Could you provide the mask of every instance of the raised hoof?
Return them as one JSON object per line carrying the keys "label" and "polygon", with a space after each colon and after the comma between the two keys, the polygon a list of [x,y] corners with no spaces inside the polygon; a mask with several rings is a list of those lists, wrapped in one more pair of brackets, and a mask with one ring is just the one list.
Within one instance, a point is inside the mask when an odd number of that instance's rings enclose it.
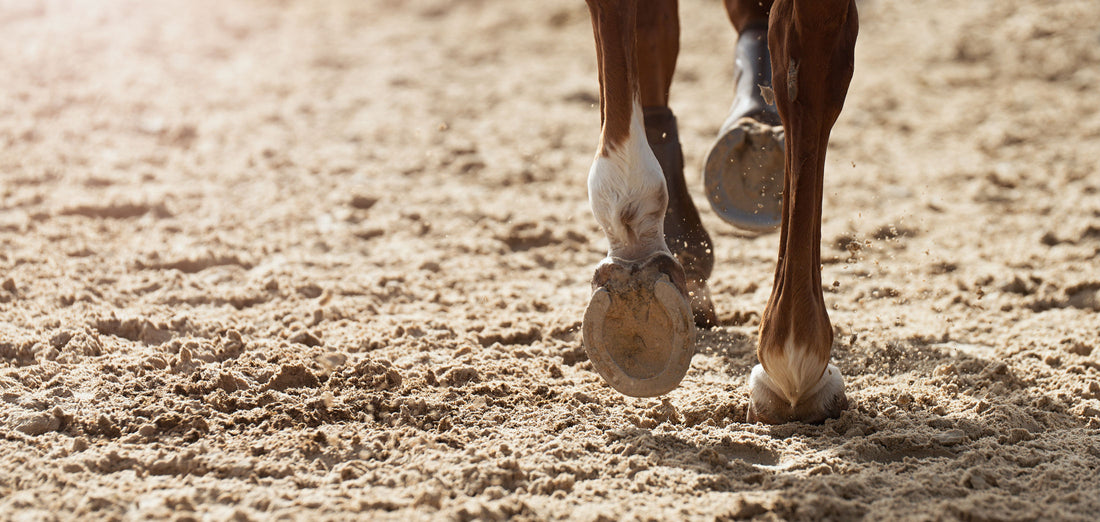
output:
{"label": "raised hoof", "polygon": [[689,368],[694,349],[695,329],[680,266],[666,254],[659,254],[640,263],[631,263],[615,258],[606,258],[597,268],[593,281],[594,291],[585,313],[582,331],[584,347],[595,369],[611,387],[626,395],[637,397],[650,397],[664,394],[677,387]]}
{"label": "raised hoof", "polygon": [[712,146],[706,161],[704,171],[704,181],[707,197],[713,210],[725,221],[740,228],[758,232],[772,231],[780,225],[781,220],[784,167],[784,133],[782,127],[764,124],[752,118],[746,117],[740,119],[720,136]]}
{"label": "raised hoof", "polygon": [[812,424],[818,424],[830,418],[836,418],[848,407],[848,401],[844,392],[844,382],[839,370],[832,364],[828,365],[820,381],[793,406],[788,402],[759,363],[754,368],[750,377],[750,403],[747,415],[747,421],[769,424],[779,424],[796,421]]}

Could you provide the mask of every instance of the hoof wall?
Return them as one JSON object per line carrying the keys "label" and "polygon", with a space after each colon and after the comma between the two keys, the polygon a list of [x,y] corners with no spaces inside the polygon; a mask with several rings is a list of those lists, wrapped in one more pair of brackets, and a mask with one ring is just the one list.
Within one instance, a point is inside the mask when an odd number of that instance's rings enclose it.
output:
{"label": "hoof wall", "polygon": [[674,284],[678,278],[668,268],[680,269],[668,256],[660,255],[640,264],[630,264],[618,259],[605,260],[598,268],[593,284],[595,288],[585,313],[582,331],[584,347],[596,371],[615,389],[623,394],[638,397],[649,397],[661,395],[677,387],[687,372],[694,351],[695,331],[691,308],[679,285]]}

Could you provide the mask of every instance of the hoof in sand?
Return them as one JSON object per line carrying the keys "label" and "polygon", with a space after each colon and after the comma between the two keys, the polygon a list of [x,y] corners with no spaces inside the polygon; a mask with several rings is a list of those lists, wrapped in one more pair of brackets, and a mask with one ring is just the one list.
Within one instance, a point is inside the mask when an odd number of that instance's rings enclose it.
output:
{"label": "hoof in sand", "polygon": [[784,133],[782,127],[764,124],[747,117],[741,119],[717,139],[709,152],[704,169],[704,181],[707,197],[714,211],[725,221],[740,228],[757,232],[765,232],[775,230],[781,223],[783,179],[784,173]]}
{"label": "hoof in sand", "polygon": [[830,418],[836,418],[848,407],[848,401],[844,392],[844,381],[839,371],[832,363],[827,366],[823,375],[816,385],[793,405],[783,397],[781,392],[759,363],[753,369],[749,379],[750,393],[750,402],[747,414],[747,421],[751,423],[779,424],[795,421],[811,424],[819,424]]}
{"label": "hoof in sand", "polygon": [[584,347],[596,371],[616,390],[626,395],[637,397],[649,397],[661,395],[676,388],[688,370],[694,350],[695,330],[691,309],[685,296],[682,268],[667,254],[658,254],[642,263],[631,263],[613,258],[605,259],[597,268],[593,283],[594,291],[584,316],[582,332]]}

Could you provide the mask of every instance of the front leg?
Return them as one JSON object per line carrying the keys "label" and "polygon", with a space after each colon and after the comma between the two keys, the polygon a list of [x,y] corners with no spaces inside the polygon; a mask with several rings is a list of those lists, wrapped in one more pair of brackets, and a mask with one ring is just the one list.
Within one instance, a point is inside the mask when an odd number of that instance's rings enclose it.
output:
{"label": "front leg", "polygon": [[757,355],[761,363],[751,372],[749,420],[773,423],[793,421],[816,422],[839,415],[847,405],[843,380],[837,368],[829,363],[833,335],[822,293],[820,270],[820,228],[824,161],[830,131],[841,111],[853,71],[854,48],[858,27],[855,0],[777,0],[770,14],[769,39],[776,103],[786,137],[784,188],[780,246],[774,286],[761,322]]}
{"label": "front leg", "polygon": [[636,3],[631,0],[588,0],[596,40],[600,82],[602,127],[599,148],[588,178],[589,199],[594,215],[609,241],[609,256],[598,265],[592,281],[593,294],[585,314],[582,332],[585,349],[597,372],[616,390],[631,396],[657,396],[676,388],[686,373],[693,353],[695,332],[683,269],[672,255],[664,239],[664,223],[668,194],[662,169],[647,142],[639,95],[635,43]]}

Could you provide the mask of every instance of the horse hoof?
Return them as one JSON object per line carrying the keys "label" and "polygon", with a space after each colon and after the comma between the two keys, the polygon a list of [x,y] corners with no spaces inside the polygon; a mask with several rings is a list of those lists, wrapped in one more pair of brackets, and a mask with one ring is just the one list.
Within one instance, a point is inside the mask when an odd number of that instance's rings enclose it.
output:
{"label": "horse hoof", "polygon": [[664,394],[677,387],[688,370],[694,350],[695,330],[691,308],[687,299],[682,268],[667,254],[660,253],[640,263],[631,263],[615,258],[606,258],[597,268],[593,281],[594,290],[584,317],[582,331],[584,348],[595,369],[612,388],[626,395],[637,397],[650,397]]}
{"label": "horse hoof", "polygon": [[782,198],[784,167],[784,133],[782,127],[763,124],[751,118],[746,117],[739,120],[716,140],[709,153],[704,167],[704,181],[707,197],[713,210],[725,221],[740,228],[757,232],[765,232],[775,230],[781,224]]}
{"label": "horse hoof", "polygon": [[746,421],[770,424],[779,424],[796,421],[812,424],[818,424],[830,418],[836,418],[848,407],[848,401],[844,392],[844,382],[839,370],[832,364],[828,365],[820,381],[808,393],[803,395],[794,406],[786,400],[760,364],[754,367],[750,377],[750,403]]}

